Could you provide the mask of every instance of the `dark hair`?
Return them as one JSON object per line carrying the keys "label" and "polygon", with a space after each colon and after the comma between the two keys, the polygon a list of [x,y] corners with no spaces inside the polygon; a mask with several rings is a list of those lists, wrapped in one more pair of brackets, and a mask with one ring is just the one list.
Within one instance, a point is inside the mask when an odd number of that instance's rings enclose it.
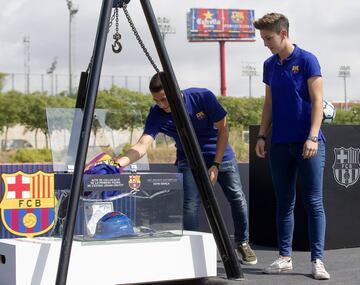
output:
{"label": "dark hair", "polygon": [[278,13],[269,13],[258,19],[259,20],[254,21],[254,25],[256,29],[263,30],[269,30],[278,33],[280,33],[281,29],[286,29],[287,33],[289,30],[289,22],[287,18],[287,17],[282,14]]}
{"label": "dark hair", "polygon": [[151,93],[155,93],[160,91],[164,89],[163,88],[161,80],[160,75],[163,75],[164,73],[162,70],[161,72],[154,74],[151,79],[149,85],[149,89]]}

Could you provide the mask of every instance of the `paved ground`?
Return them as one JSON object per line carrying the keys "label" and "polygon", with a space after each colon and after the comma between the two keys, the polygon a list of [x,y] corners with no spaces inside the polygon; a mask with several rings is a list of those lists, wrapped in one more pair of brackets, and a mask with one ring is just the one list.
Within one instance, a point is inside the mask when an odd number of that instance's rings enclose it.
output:
{"label": "paved ground", "polygon": [[242,266],[245,279],[240,281],[227,280],[223,266],[221,262],[218,263],[218,277],[187,280],[182,280],[167,282],[145,283],[148,285],[226,285],[240,284],[249,285],[297,285],[303,284],[310,285],[314,284],[335,285],[360,285],[360,248],[343,249],[335,250],[329,250],[325,252],[325,264],[327,269],[331,276],[331,280],[323,281],[314,280],[311,275],[311,266],[308,252],[294,252],[293,259],[293,271],[285,274],[271,275],[261,273],[262,268],[272,262],[277,256],[277,251],[272,248],[257,247],[253,246],[256,251],[259,261],[257,265],[253,266]]}

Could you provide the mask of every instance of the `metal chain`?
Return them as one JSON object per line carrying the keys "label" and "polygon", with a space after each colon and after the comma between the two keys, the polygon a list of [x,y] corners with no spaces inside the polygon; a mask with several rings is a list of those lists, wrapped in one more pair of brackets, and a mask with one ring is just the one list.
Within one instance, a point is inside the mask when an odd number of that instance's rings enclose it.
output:
{"label": "metal chain", "polygon": [[150,55],[141,38],[131,18],[127,9],[127,5],[125,3],[123,6],[124,13],[137,40],[144,53],[153,67],[156,71],[158,74],[160,71],[154,61]]}
{"label": "metal chain", "polygon": [[121,35],[119,32],[119,17],[118,12],[119,8],[117,6],[115,9],[115,32],[113,36],[114,42],[112,46],[112,49],[114,53],[118,53],[121,52],[122,48],[120,41],[121,37]]}
{"label": "metal chain", "polygon": [[115,34],[120,34],[118,33],[119,31],[119,19],[118,8],[115,8],[115,18],[116,16],[115,23]]}
{"label": "metal chain", "polygon": [[111,17],[108,31],[109,31],[115,18],[116,9],[115,9],[112,16]]}
{"label": "metal chain", "polygon": [[[116,16],[117,9],[115,9],[110,19],[110,21],[107,33],[109,33],[111,27]],[[93,55],[92,55],[87,68],[86,72],[89,72],[92,66],[93,60]]]}

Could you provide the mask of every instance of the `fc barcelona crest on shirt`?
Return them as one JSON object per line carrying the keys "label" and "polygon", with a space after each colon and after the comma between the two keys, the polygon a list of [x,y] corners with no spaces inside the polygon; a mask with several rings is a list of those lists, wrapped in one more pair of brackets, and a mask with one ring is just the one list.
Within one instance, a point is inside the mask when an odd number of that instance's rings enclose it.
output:
{"label": "fc barcelona crest on shirt", "polygon": [[140,175],[130,175],[129,178],[129,187],[134,190],[138,190],[139,189],[141,184]]}
{"label": "fc barcelona crest on shirt", "polygon": [[360,174],[360,168],[359,157],[360,149],[351,147],[347,148],[342,147],[340,148],[334,148],[334,153],[335,157],[333,167],[333,171],[334,177],[337,183],[343,186],[348,187],[354,184],[358,181]]}
{"label": "fc barcelona crest on shirt", "polygon": [[292,73],[295,74],[299,73],[299,66],[292,66]]}
{"label": "fc barcelona crest on shirt", "polygon": [[196,112],[196,116],[198,120],[202,120],[205,119],[205,113],[201,111],[197,113]]}
{"label": "fc barcelona crest on shirt", "polygon": [[4,191],[2,200],[0,204],[1,212],[1,219],[4,226],[10,233],[18,236],[31,237],[38,236],[47,232],[54,226],[55,212],[54,174],[40,171],[32,174],[28,174],[21,171],[14,173],[1,175]]}

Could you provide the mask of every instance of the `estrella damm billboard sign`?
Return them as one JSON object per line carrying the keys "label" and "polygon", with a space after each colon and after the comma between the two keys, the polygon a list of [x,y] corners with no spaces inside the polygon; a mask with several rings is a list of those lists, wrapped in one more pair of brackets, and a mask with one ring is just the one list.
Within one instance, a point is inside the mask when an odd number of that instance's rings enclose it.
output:
{"label": "estrella damm billboard sign", "polygon": [[255,29],[253,24],[254,20],[254,10],[234,9],[220,9],[198,8],[191,8],[187,15],[187,32],[189,41],[255,41]]}
{"label": "estrella damm billboard sign", "polygon": [[18,172],[9,174],[2,174],[1,177],[4,191],[2,200],[0,204],[1,212],[1,220],[6,230],[13,234],[18,236],[31,237],[38,236],[47,232],[54,226],[55,216],[55,205],[56,201],[54,189],[54,174],[40,171],[30,174],[19,171]]}

